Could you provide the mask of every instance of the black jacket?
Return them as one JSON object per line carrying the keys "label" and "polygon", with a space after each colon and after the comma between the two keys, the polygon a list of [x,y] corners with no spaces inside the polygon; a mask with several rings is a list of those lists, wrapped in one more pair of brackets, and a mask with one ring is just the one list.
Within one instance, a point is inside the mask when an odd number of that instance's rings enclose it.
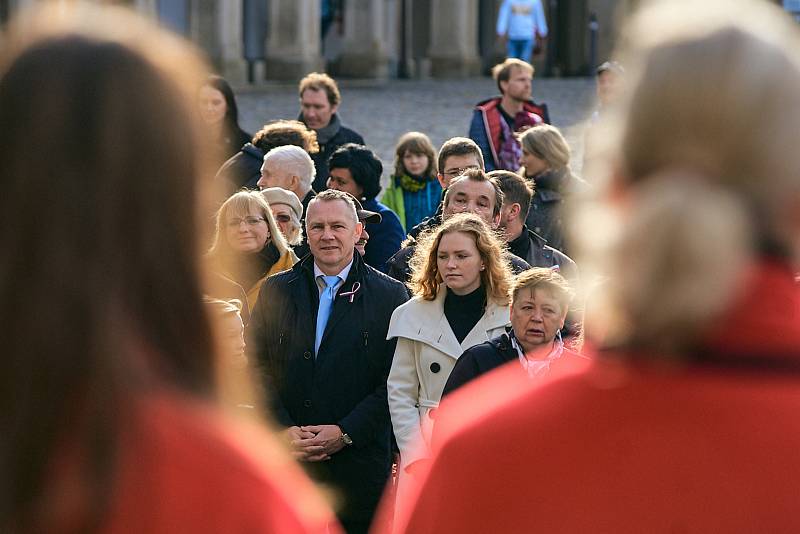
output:
{"label": "black jacket", "polygon": [[583,180],[570,172],[569,167],[558,170],[547,171],[533,178],[535,190],[526,220],[526,226],[547,240],[549,245],[565,253],[569,253],[569,245],[566,235],[566,225],[565,220],[569,215],[573,199],[584,193],[588,188],[588,184]]}
{"label": "black jacket", "polygon": [[220,168],[217,173],[215,179],[221,186],[227,196],[243,188],[258,190],[257,183],[261,176],[260,171],[263,162],[264,152],[249,142],[242,147],[240,151],[227,160]]}
{"label": "black jacket", "polygon": [[[336,299],[316,359],[314,355],[315,328],[319,296],[313,273],[313,256],[308,255],[291,269],[268,278],[262,287],[251,319],[250,338],[267,393],[271,399],[274,416],[282,426],[336,424],[353,439],[353,444],[334,454],[329,461],[305,464],[311,475],[319,480],[334,485],[346,500],[339,516],[344,520],[368,520],[373,514],[388,477],[391,463],[391,426],[388,408],[386,383],[397,340],[386,340],[389,321],[394,309],[407,300],[406,292],[400,284],[365,264],[359,254],[355,253],[351,270]],[[357,289],[352,299],[342,293]]]}
{"label": "black jacket", "polygon": [[464,352],[459,358],[450,374],[443,391],[442,397],[475,378],[519,357],[517,351],[512,345],[508,334],[505,333],[488,341],[472,347]]}
{"label": "black jacket", "polygon": [[548,241],[536,233],[524,226],[521,235],[509,243],[509,248],[512,253],[524,259],[533,267],[542,267],[551,268],[557,266],[561,275],[572,284],[576,284],[580,278],[576,263],[564,253],[548,245]]}

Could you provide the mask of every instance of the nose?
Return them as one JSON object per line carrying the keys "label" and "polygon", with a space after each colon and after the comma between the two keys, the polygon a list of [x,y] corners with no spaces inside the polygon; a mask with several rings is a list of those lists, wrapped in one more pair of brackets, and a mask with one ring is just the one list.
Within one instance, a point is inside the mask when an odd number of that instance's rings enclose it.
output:
{"label": "nose", "polygon": [[456,260],[454,257],[450,257],[447,261],[446,266],[449,269],[454,269],[456,265]]}
{"label": "nose", "polygon": [[263,173],[260,178],[258,180],[256,185],[260,188],[258,189],[265,189],[266,187],[265,179],[263,175]]}

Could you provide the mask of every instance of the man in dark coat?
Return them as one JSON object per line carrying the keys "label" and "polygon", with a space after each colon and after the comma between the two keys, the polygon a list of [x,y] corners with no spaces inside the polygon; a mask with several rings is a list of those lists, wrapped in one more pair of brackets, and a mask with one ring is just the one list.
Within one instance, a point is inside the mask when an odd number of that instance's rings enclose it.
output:
{"label": "man in dark coat", "polygon": [[341,95],[335,80],[326,74],[314,72],[309,74],[300,81],[299,88],[301,111],[299,119],[309,128],[316,132],[319,151],[312,155],[316,169],[316,177],[312,185],[317,192],[325,189],[328,176],[328,160],[335,150],[346,143],[365,144],[363,137],[359,134],[343,125],[337,113],[341,99]]}
{"label": "man in dark coat", "polygon": [[262,288],[251,319],[251,339],[276,421],[284,427],[297,459],[304,463],[312,477],[333,487],[343,500],[338,516],[349,533],[366,532],[389,475],[391,462],[391,426],[388,409],[386,383],[396,342],[386,340],[389,321],[395,308],[408,299],[402,285],[365,264],[353,248],[361,233],[354,204],[346,193],[329,190],[321,193],[310,203],[306,223],[311,253],[289,270],[267,279]]}

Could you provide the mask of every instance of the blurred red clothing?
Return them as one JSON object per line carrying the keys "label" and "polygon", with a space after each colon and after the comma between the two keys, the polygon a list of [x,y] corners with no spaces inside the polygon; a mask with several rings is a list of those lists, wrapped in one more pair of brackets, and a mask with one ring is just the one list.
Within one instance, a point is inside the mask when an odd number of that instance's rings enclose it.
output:
{"label": "blurred red clothing", "polygon": [[332,513],[311,483],[272,436],[254,426],[230,420],[211,407],[171,395],[159,394],[139,402],[133,423],[121,429],[120,453],[109,514],[100,531],[111,533],[234,533],[239,532],[340,533]]}
{"label": "blurred red clothing", "polygon": [[396,532],[422,533],[433,532],[800,532],[797,483],[800,477],[800,299],[791,271],[782,266],[767,263],[756,270],[740,296],[706,340],[707,352],[698,352],[691,361],[658,364],[640,354],[606,354],[588,370],[567,372],[534,386],[510,366],[464,387],[438,415],[433,459],[419,477],[419,482],[397,504]]}

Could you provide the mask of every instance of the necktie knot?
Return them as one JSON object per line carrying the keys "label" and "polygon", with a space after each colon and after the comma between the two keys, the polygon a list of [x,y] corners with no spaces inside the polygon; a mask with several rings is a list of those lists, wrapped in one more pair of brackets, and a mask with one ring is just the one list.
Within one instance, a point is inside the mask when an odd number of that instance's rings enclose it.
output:
{"label": "necktie knot", "polygon": [[322,276],[323,280],[326,287],[326,288],[330,288],[335,286],[338,282],[340,277],[336,276]]}

